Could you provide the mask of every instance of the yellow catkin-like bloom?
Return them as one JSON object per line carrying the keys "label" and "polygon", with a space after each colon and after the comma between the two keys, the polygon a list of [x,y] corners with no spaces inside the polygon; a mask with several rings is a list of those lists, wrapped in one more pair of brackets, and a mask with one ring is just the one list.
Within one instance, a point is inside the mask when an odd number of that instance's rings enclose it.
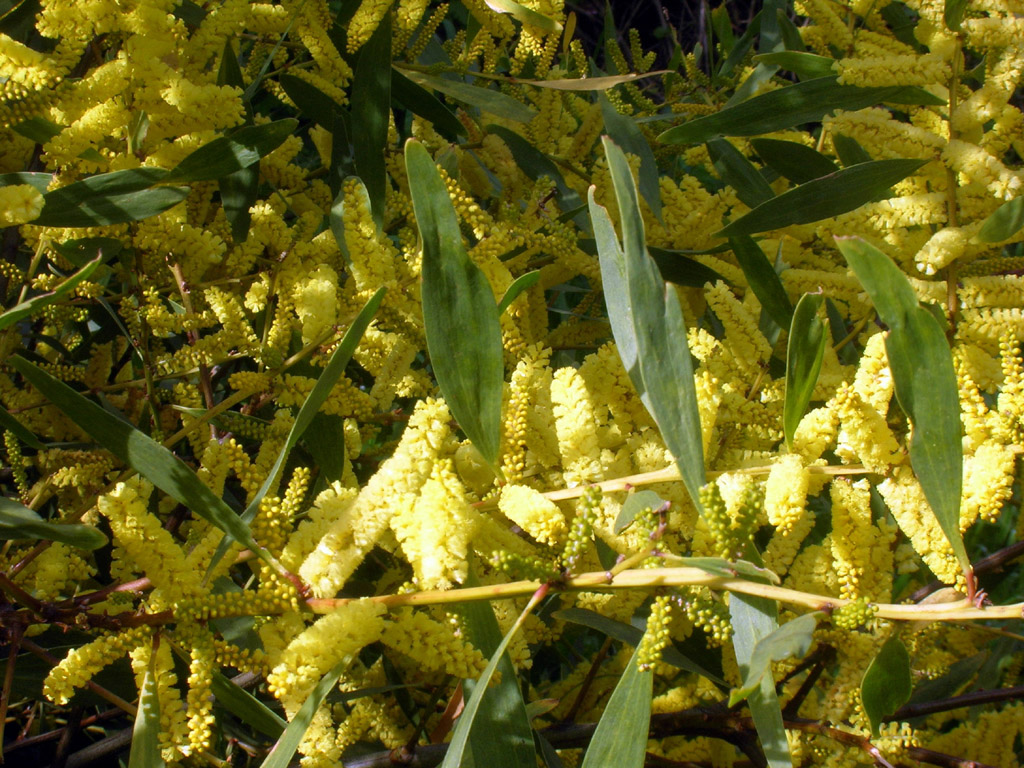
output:
{"label": "yellow catkin-like bloom", "polygon": [[278,662],[267,679],[269,690],[292,712],[297,709],[311,688],[333,667],[341,660],[356,653],[365,646],[380,639],[385,627],[383,606],[365,599],[344,604],[323,616],[292,640],[282,652]]}
{"label": "yellow catkin-like bloom", "polygon": [[671,641],[669,626],[672,617],[671,610],[674,596],[668,595],[658,595],[653,599],[645,630],[638,652],[637,663],[641,671],[651,670],[660,662],[663,650]]}
{"label": "yellow catkin-like bloom", "polygon": [[961,503],[961,529],[966,529],[978,519],[991,523],[995,523],[1004,504],[1011,498],[1016,466],[1016,455],[1012,448],[1000,443],[990,442],[979,446],[973,456],[965,456],[963,472],[963,493]]}
{"label": "yellow catkin-like bloom", "polygon": [[338,277],[336,272],[325,264],[320,264],[297,285],[293,297],[295,311],[302,324],[302,339],[304,344],[308,344],[316,340],[326,332],[336,321],[336,309],[338,305],[337,292]]}
{"label": "yellow catkin-like bloom", "polygon": [[129,655],[137,686],[141,692],[144,675],[148,672],[155,677],[160,713],[159,741],[163,760],[170,765],[176,763],[191,753],[185,709],[177,685],[177,678],[171,644],[161,637],[154,643],[151,639],[139,644]]}
{"label": "yellow catkin-like bloom", "polygon": [[43,692],[45,696],[59,705],[66,705],[76,689],[81,688],[95,676],[104,667],[122,657],[149,637],[151,631],[149,627],[143,626],[128,629],[116,634],[106,635],[71,650],[65,658],[49,672],[43,683]]}
{"label": "yellow catkin-like bloom", "polygon": [[441,671],[461,679],[474,679],[482,672],[488,661],[482,653],[463,638],[460,633],[453,632],[450,625],[436,621],[424,612],[405,609],[396,613],[386,626],[380,640],[387,646],[406,655],[414,661],[428,669]]}
{"label": "yellow catkin-like bloom", "polygon": [[592,402],[584,381],[578,370],[567,367],[556,370],[551,383],[551,398],[559,449],[561,453],[564,476],[567,487],[574,487],[584,483],[596,481],[603,478],[603,468],[598,437],[598,425]]}
{"label": "yellow catkin-like bloom", "polygon": [[831,546],[835,570],[840,586],[840,596],[848,599],[865,598],[874,602],[888,602],[891,596],[893,565],[893,546],[896,530],[873,523],[870,502],[870,486],[865,479],[854,483],[845,478],[835,478],[830,486],[832,505],[832,527]]}
{"label": "yellow catkin-like bloom", "polygon": [[197,628],[190,641],[189,658],[188,694],[186,698],[188,725],[188,737],[190,746],[194,754],[209,750],[211,739],[211,727],[216,719],[212,712],[213,700],[211,689],[213,673],[217,672],[212,635],[207,631]]}
{"label": "yellow catkin-like bloom", "polygon": [[539,492],[531,488],[520,485],[508,484],[502,488],[499,504],[499,508],[506,517],[519,526],[537,541],[550,546],[558,546],[566,537],[568,530],[564,515],[555,503],[547,499]]}
{"label": "yellow catkin-like bloom", "polygon": [[135,483],[118,483],[114,490],[98,499],[98,509],[109,521],[116,540],[158,588],[163,604],[174,604],[186,597],[200,593],[202,575],[189,566],[182,550],[168,531],[162,527],[159,519],[148,511],[146,503],[153,489],[149,482],[139,481]]}
{"label": "yellow catkin-like bloom", "polygon": [[711,288],[705,291],[705,298],[726,331],[722,344],[732,355],[732,362],[736,369],[745,375],[756,375],[760,363],[767,361],[771,354],[771,347],[763,335],[758,329],[758,317],[736,298],[723,281],[717,281]]}
{"label": "yellow catkin-like bloom", "polygon": [[948,584],[962,584],[963,576],[954,553],[925,497],[920,485],[908,466],[895,468],[892,476],[876,486],[904,534],[909,538],[914,549],[925,562],[937,578]]}
{"label": "yellow catkin-like bloom", "polygon": [[810,473],[798,454],[789,454],[783,456],[772,466],[766,483],[764,507],[769,521],[779,532],[793,529],[807,514],[805,506],[810,477]]}
{"label": "yellow catkin-like bloom", "polygon": [[910,53],[903,55],[891,54],[884,56],[840,59],[835,66],[839,73],[838,83],[865,87],[890,86],[901,85],[910,86],[914,85],[921,86],[948,82],[950,70],[949,63],[940,55]]}
{"label": "yellow catkin-like bloom", "polygon": [[885,348],[885,334],[878,333],[868,339],[861,357],[853,383],[853,388],[866,404],[884,416],[894,391],[894,386]]}
{"label": "yellow catkin-like bloom", "polygon": [[347,29],[347,51],[352,54],[359,50],[370,38],[391,7],[393,0],[363,0],[349,22]]}
{"label": "yellow catkin-like bloom", "polygon": [[0,187],[0,227],[24,224],[33,220],[38,217],[42,210],[43,204],[43,196],[34,186],[26,184],[19,184]]}
{"label": "yellow catkin-like bloom", "polygon": [[837,439],[836,454],[848,463],[861,463],[870,471],[885,475],[892,466],[902,463],[903,458],[900,447],[882,414],[867,404],[852,387],[843,387],[837,393],[834,399],[841,426]]}

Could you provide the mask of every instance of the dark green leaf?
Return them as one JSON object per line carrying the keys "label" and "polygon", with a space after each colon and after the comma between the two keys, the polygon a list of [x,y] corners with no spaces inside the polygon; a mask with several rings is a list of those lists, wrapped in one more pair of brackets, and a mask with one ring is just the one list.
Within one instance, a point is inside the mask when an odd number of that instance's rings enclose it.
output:
{"label": "dark green leaf", "polygon": [[360,50],[355,72],[351,99],[352,111],[353,142],[355,149],[355,168],[367,189],[373,218],[378,229],[383,228],[385,197],[388,186],[387,171],[385,165],[387,137],[390,118],[391,89],[391,15],[386,13],[373,34]]}
{"label": "dark green leaf", "polygon": [[[469,735],[469,745],[474,765],[480,768],[521,768],[535,763],[535,751],[530,718],[519,687],[518,677],[507,653],[503,653],[497,668],[501,676],[499,683],[485,686],[473,729]],[[501,646],[502,634],[490,603],[480,601],[463,603],[458,607],[472,644],[489,658]],[[464,695],[467,699],[475,695],[480,682],[467,680],[464,684]],[[478,586],[475,575],[471,573],[466,586]]]}
{"label": "dark green leaf", "polygon": [[803,658],[810,648],[817,622],[825,614],[819,611],[803,615],[785,624],[757,640],[750,657],[742,686],[731,693],[728,705],[733,706],[761,687],[762,680],[766,678],[771,679],[771,663],[789,658]]}
{"label": "dark green leaf", "polygon": [[270,709],[258,699],[216,670],[212,675],[211,686],[213,694],[221,705],[240,719],[245,724],[274,739],[278,739],[287,727],[287,722]]}
{"label": "dark green leaf", "polygon": [[[557,611],[553,614],[555,618],[589,627],[616,640],[635,646],[639,644],[643,634],[641,629],[609,618],[588,609],[569,608]],[[724,680],[686,657],[671,645],[664,649],[662,658],[665,663],[702,676],[720,686],[725,686]]]}
{"label": "dark green leaf", "polygon": [[817,315],[823,301],[822,295],[804,294],[798,303],[792,317],[787,346],[785,396],[783,422],[786,442],[792,451],[793,436],[806,411],[819,375],[826,347],[825,325]]}
{"label": "dark green leaf", "polygon": [[30,118],[12,127],[14,132],[39,144],[44,144],[51,140],[62,132],[66,126],[60,125],[37,115]]}
{"label": "dark green leaf", "polygon": [[0,497],[0,539],[6,540],[25,539],[39,539],[57,541],[84,550],[95,550],[107,544],[107,537],[96,528],[80,524],[52,523],[43,519],[34,511],[8,498]]}
{"label": "dark green leaf", "polygon": [[657,510],[666,503],[658,494],[650,490],[644,490],[629,494],[621,507],[613,526],[614,533],[618,534],[630,526],[638,514],[648,509]]}
{"label": "dark green leaf", "polygon": [[782,329],[789,326],[793,313],[793,307],[779,277],[772,264],[756,242],[748,236],[742,235],[730,238],[729,242],[747,281],[766,314]]}
{"label": "dark green leaf", "polygon": [[523,123],[528,123],[536,116],[537,112],[521,102],[501,92],[488,88],[471,85],[460,80],[454,80],[411,70],[403,70],[403,74],[419,85],[438,91],[490,114]]}
{"label": "dark green leaf", "polygon": [[239,244],[247,239],[251,221],[250,209],[255,203],[258,197],[259,179],[259,167],[255,164],[219,178],[218,185],[223,210],[230,225],[234,243]]}
{"label": "dark green leaf", "polygon": [[791,52],[804,52],[806,48],[801,36],[799,29],[788,16],[784,5],[776,8],[776,17],[779,28],[780,35],[785,50]]}
{"label": "dark green leaf", "polygon": [[933,315],[921,306],[906,276],[885,254],[859,238],[837,238],[839,248],[875,305],[881,319],[889,328],[886,347],[897,400],[913,425],[909,451],[912,466],[927,500],[964,571],[969,571],[970,563],[959,529],[963,461],[962,452],[959,392],[951,352],[941,327]]}
{"label": "dark green leaf", "polygon": [[189,154],[165,177],[164,182],[191,182],[216,180],[257,163],[260,158],[270,153],[294,133],[299,122],[291,117],[262,125],[243,127],[230,135],[217,138]]}
{"label": "dark green leaf", "polygon": [[466,129],[453,112],[449,109],[429,91],[411,80],[396,68],[391,67],[391,97],[405,108],[431,122],[436,131],[453,144],[466,135]]}
{"label": "dark green leaf", "polygon": [[35,32],[36,16],[41,9],[40,0],[22,0],[13,4],[0,18],[0,32],[17,41],[22,42]]}
{"label": "dark green leaf", "polygon": [[636,189],[624,153],[606,136],[603,140],[621,217],[624,247],[620,245],[606,210],[595,202],[592,187],[589,194],[590,212],[598,245],[608,313],[619,354],[642,400],[657,424],[666,443],[673,455],[693,503],[700,511],[699,491],[705,476],[701,426],[685,325],[675,288],[666,284],[646,250],[644,230]]}
{"label": "dark green leaf", "polygon": [[773,65],[781,69],[793,72],[803,81],[829,77],[833,76],[835,59],[828,57],[802,51],[786,50],[757,55],[752,59],[756,62]]}
{"label": "dark green leaf", "polygon": [[[217,78],[217,84],[237,87],[244,92],[245,88],[244,78],[232,42],[231,36],[226,36]],[[248,98],[243,98],[243,105],[246,115],[246,125],[253,125],[253,114],[251,102]]]}
{"label": "dark green leaf", "polygon": [[333,114],[342,108],[337,102],[318,88],[299,77],[294,75],[283,74],[277,79],[287,95],[305,116],[328,131],[333,131]]}
{"label": "dark green leaf", "polygon": [[345,463],[344,420],[340,415],[317,413],[303,440],[312,457],[321,477],[328,482],[342,481]]}
{"label": "dark green leaf", "polygon": [[124,243],[119,239],[107,237],[88,237],[70,240],[60,243],[53,243],[53,248],[78,268],[84,267],[92,260],[100,257],[105,264],[124,249]]}
{"label": "dark green leaf", "polygon": [[6,361],[34,387],[92,438],[157,487],[198,515],[222,530],[235,541],[276,565],[277,560],[254,540],[247,524],[203,483],[188,466],[170,451],[121,418],[112,414],[23,358],[14,355]]}
{"label": "dark green leaf", "polygon": [[160,704],[158,693],[158,685],[155,666],[151,657],[149,665],[143,676],[138,708],[133,728],[128,768],[162,768],[165,764],[161,756],[159,737],[161,730]]}
{"label": "dark green leaf", "polygon": [[582,768],[605,768],[612,766],[619,768],[642,768],[645,763],[647,741],[650,724],[651,704],[653,688],[653,670],[640,671],[637,663],[639,651],[639,645],[629,661],[606,706],[585,753]]}
{"label": "dark green leaf", "polygon": [[893,636],[889,638],[872,661],[862,678],[861,689],[861,698],[865,712],[871,724],[872,735],[877,737],[880,732],[878,727],[885,717],[892,714],[909,699],[912,689],[910,658],[906,648],[898,637]]}
{"label": "dark green leaf", "polygon": [[32,186],[41,193],[45,194],[54,174],[49,173],[35,172],[15,172],[0,175],[0,186],[20,185],[27,184]]}
{"label": "dark green leaf", "polygon": [[711,268],[681,253],[655,247],[649,247],[648,251],[658,267],[660,273],[667,282],[682,286],[700,287],[724,279],[721,275]]}
{"label": "dark green leaf", "polygon": [[872,158],[855,139],[846,136],[841,134],[833,134],[832,137],[834,147],[842,165],[847,167],[872,161]]}
{"label": "dark green leaf", "polygon": [[716,236],[732,237],[779,229],[795,224],[808,224],[845,213],[875,199],[893,184],[909,175],[929,161],[906,158],[874,161],[853,166],[798,186],[760,205],[719,231]]}
{"label": "dark green leaf", "polygon": [[717,35],[724,44],[722,49],[726,53],[726,57],[721,64],[716,75],[721,78],[729,78],[733,71],[745,58],[760,30],[761,14],[760,10],[745,28],[740,38],[736,39],[733,34],[732,22],[727,10],[723,5],[721,14],[713,13],[713,21]]}
{"label": "dark green leaf", "polygon": [[757,168],[726,139],[713,139],[706,143],[709,156],[720,178],[735,190],[740,200],[749,207],[753,208],[775,197],[770,185]]}
{"label": "dark green leaf", "polygon": [[188,187],[153,186],[167,180],[167,171],[156,168],[137,168],[96,175],[54,190],[45,195],[43,209],[39,217],[33,221],[33,225],[55,227],[80,227],[103,226],[140,220],[162,213],[185,199],[190,191]]}
{"label": "dark green leaf", "polygon": [[831,160],[812,148],[796,142],[763,138],[754,138],[749,141],[764,163],[784,177],[798,184],[837,172],[839,168]]}
{"label": "dark green leaf", "polygon": [[348,655],[343,658],[323,677],[309,694],[263,762],[260,768],[287,768],[313,718],[329,692],[333,689],[341,675],[352,662],[354,656]]}
{"label": "dark green leaf", "polygon": [[535,270],[524,274],[517,278],[507,289],[498,304],[498,314],[503,314],[517,297],[534,285],[538,283],[541,274],[539,270]]}
{"label": "dark green leaf", "polygon": [[867,88],[838,84],[836,75],[814,79],[788,86],[760,95],[711,115],[704,116],[668,130],[659,136],[659,141],[671,144],[692,144],[701,143],[718,136],[755,136],[818,121],[835,110],[856,110],[882,103],[939,104],[943,102],[921,88],[904,86],[873,87]]}
{"label": "dark green leaf", "polygon": [[605,128],[612,141],[625,152],[637,156],[640,160],[638,175],[639,191],[659,221],[662,217],[662,208],[660,194],[660,177],[656,159],[648,142],[633,119],[619,112],[602,92],[598,97],[601,105]]}
{"label": "dark green leaf", "polygon": [[37,450],[43,450],[45,447],[39,439],[0,404],[0,428],[11,431],[21,442],[30,447]]}
{"label": "dark green leaf", "polygon": [[406,145],[406,164],[415,215],[423,245],[422,274],[422,301],[428,350],[439,387],[454,417],[488,464],[496,465],[500,443],[502,395],[504,376],[503,352],[498,310],[491,287],[481,270],[467,255],[452,204],[446,188],[429,153],[420,143],[410,140]]}
{"label": "dark green leaf", "polygon": [[944,7],[944,22],[948,29],[955,31],[960,31],[963,18],[968,4],[968,0],[945,0]]}
{"label": "dark green leaf", "polygon": [[1004,203],[985,219],[976,237],[976,241],[984,243],[993,243],[1000,242],[1014,236],[1024,225],[1024,195]]}
{"label": "dark green leaf", "polygon": [[199,27],[206,18],[207,12],[204,8],[191,0],[182,0],[176,4],[172,12],[175,17],[183,21],[188,25],[194,27]]}
{"label": "dark green leaf", "polygon": [[67,278],[51,291],[34,297],[20,303],[0,314],[0,329],[6,328],[24,318],[61,299],[70,293],[82,282],[89,279],[102,262],[102,258],[98,256],[71,276]]}
{"label": "dark green leaf", "polygon": [[485,0],[488,7],[493,11],[504,14],[508,14],[525,25],[531,26],[548,33],[557,33],[562,31],[562,24],[556,20],[548,17],[513,0]]}
{"label": "dark green leaf", "polygon": [[[729,596],[730,619],[733,630],[733,644],[741,675],[746,677],[749,673],[753,656],[758,642],[778,629],[776,604],[772,600],[733,592]],[[762,748],[770,768],[792,768],[792,761],[780,706],[770,670],[761,676],[757,687],[748,695],[747,700]]]}

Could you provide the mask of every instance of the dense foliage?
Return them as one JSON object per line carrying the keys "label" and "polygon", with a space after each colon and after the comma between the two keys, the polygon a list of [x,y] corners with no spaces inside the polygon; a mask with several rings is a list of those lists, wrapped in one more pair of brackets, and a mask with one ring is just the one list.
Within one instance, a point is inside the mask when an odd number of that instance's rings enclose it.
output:
{"label": "dense foliage", "polygon": [[1016,474],[1024,443],[1024,113],[1024,7],[1016,0],[767,0],[750,19],[725,4],[694,17],[697,29],[616,30],[613,13],[581,20],[558,0],[0,0],[0,297],[0,425],[3,435],[0,501],[4,757],[19,764],[236,765],[370,766],[417,758],[423,766],[691,766],[1018,765],[1024,755],[1023,517]]}

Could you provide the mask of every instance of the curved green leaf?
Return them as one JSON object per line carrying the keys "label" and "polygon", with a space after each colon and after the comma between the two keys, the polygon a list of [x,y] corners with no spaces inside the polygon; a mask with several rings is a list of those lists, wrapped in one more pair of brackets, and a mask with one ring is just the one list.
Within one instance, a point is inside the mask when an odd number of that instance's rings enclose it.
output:
{"label": "curved green leaf", "polygon": [[848,167],[859,164],[869,162],[873,159],[867,151],[854,139],[841,134],[832,134],[833,144],[840,161],[844,167]]}
{"label": "curved green leaf", "polygon": [[257,202],[259,185],[259,170],[256,164],[231,173],[218,179],[218,185],[223,211],[231,227],[232,239],[237,244],[244,242],[247,238],[251,222],[250,208]]}
{"label": "curved green leaf", "polygon": [[758,639],[750,656],[742,686],[730,693],[729,705],[733,706],[747,697],[761,686],[762,679],[771,680],[771,663],[793,657],[801,658],[807,654],[813,640],[813,633],[824,612],[816,611],[799,617],[787,623]]}
{"label": "curved green leaf", "polygon": [[729,243],[749,285],[761,304],[764,311],[781,329],[789,326],[793,313],[793,308],[779,276],[771,262],[756,242],[748,236],[741,235],[730,239]]}
{"label": "curved green leaf", "polygon": [[144,674],[138,707],[132,733],[131,749],[129,757],[128,768],[162,768],[165,764],[162,758],[159,740],[161,729],[160,705],[155,667],[152,658]]}
{"label": "curved green leaf", "polygon": [[613,525],[613,533],[618,534],[630,526],[638,514],[648,509],[657,510],[667,503],[653,490],[642,490],[630,494],[623,503]]}
{"label": "curved green leaf", "polygon": [[621,84],[634,82],[638,80],[663,75],[673,70],[653,70],[642,73],[629,73],[625,74],[578,78],[558,78],[546,80],[542,80],[515,78],[510,79],[517,85],[526,85],[557,90],[574,91],[604,91]]}
{"label": "curved green leaf", "polygon": [[651,703],[653,691],[653,670],[640,671],[637,661],[640,649],[638,645],[617,684],[599,721],[584,755],[582,768],[605,768],[612,765],[618,768],[641,768],[645,763],[648,732],[650,725]]}
{"label": "curved green leaf", "polygon": [[[713,269],[687,256],[683,253],[650,246],[648,252],[657,265],[660,273],[666,281],[680,286],[701,287],[709,283],[725,279]],[[722,252],[729,249],[723,246],[717,252]]]}
{"label": "curved green leaf", "polygon": [[84,550],[94,550],[104,546],[108,541],[106,536],[99,530],[91,526],[79,524],[53,523],[45,520],[34,511],[8,498],[0,497],[0,539],[5,540],[28,539],[38,539],[56,541]]}
{"label": "curved green leaf", "polygon": [[284,768],[288,767],[313,718],[329,692],[333,689],[341,675],[353,661],[355,655],[347,655],[340,660],[318,683],[309,694],[261,765],[261,768]]}
{"label": "curved green leaf", "polygon": [[598,246],[605,297],[618,352],[642,400],[657,424],[666,443],[673,455],[692,501],[700,511],[699,491],[705,477],[702,436],[693,372],[684,319],[675,288],[665,283],[656,265],[647,252],[636,187],[623,152],[607,136],[603,140],[621,217],[624,247],[620,245],[606,209],[595,202],[593,186],[589,193],[590,211]]}
{"label": "curved green leaf", "polygon": [[332,131],[335,112],[343,109],[336,101],[314,85],[295,75],[282,74],[277,79],[289,98],[293,101],[304,116],[328,131]]}
{"label": "curved green leaf", "polygon": [[837,172],[839,169],[833,161],[812,148],[796,142],[764,138],[754,138],[749,141],[763,162],[784,177],[798,184]]}
{"label": "curved green leaf", "polygon": [[430,358],[440,389],[454,417],[489,465],[496,466],[500,444],[502,392],[504,379],[503,354],[498,310],[491,287],[482,271],[467,255],[449,194],[430,155],[420,143],[410,140],[406,145],[406,164],[415,215],[423,245],[422,278],[422,299],[425,330]]}
{"label": "curved green leaf", "polygon": [[711,115],[704,116],[668,130],[658,137],[661,142],[671,144],[691,144],[702,143],[717,136],[754,136],[781,130],[810,122],[816,122],[837,109],[856,110],[884,102],[916,104],[939,104],[944,103],[922,88],[902,86],[876,87],[865,88],[839,84],[835,75],[809,80],[765,93]]}
{"label": "curved green leaf", "polygon": [[776,196],[769,183],[755,166],[737,149],[727,139],[712,139],[706,143],[709,156],[721,180],[733,188],[742,202],[752,209]]}
{"label": "curved green leaf", "polygon": [[190,153],[164,179],[164,183],[194,182],[216,180],[257,163],[264,156],[270,153],[294,133],[299,123],[293,117],[261,125],[244,127],[227,136],[219,137]]}
{"label": "curved green leaf", "polygon": [[44,197],[44,206],[39,216],[31,224],[38,226],[63,227],[81,227],[104,226],[140,220],[162,213],[185,199],[191,190],[187,187],[153,186],[168,180],[166,170],[155,168],[137,168],[96,175],[48,192]]}
{"label": "curved green leaf", "polygon": [[910,460],[926,498],[964,571],[969,572],[970,564],[959,529],[963,458],[958,384],[948,343],[938,320],[919,304],[907,277],[884,253],[859,238],[837,238],[838,247],[871,298],[881,319],[890,328],[885,344],[897,399],[913,426],[909,450]]}
{"label": "curved green leaf", "polygon": [[498,311],[499,315],[504,313],[516,298],[531,287],[539,282],[541,274],[539,270],[535,270],[524,274],[517,278],[506,290],[498,304]]}
{"label": "curved green leaf", "polygon": [[662,219],[662,207],[660,195],[660,181],[658,165],[651,147],[636,123],[631,117],[621,114],[602,92],[598,97],[601,107],[605,128],[612,141],[625,152],[635,155],[641,160],[638,172],[638,183],[640,193],[658,219]]}
{"label": "curved green leaf", "polygon": [[466,129],[453,112],[429,91],[411,80],[395,67],[391,67],[391,97],[405,108],[429,121],[440,134],[453,143],[466,135]]}
{"label": "curved green leaf", "polygon": [[366,186],[373,218],[378,229],[383,228],[385,197],[388,186],[387,172],[385,165],[387,137],[390,118],[391,88],[391,15],[386,13],[370,38],[361,48],[356,66],[351,99],[353,140],[356,172]]}
{"label": "curved green leaf", "polygon": [[0,329],[6,328],[20,320],[59,300],[68,294],[83,281],[89,279],[103,261],[102,256],[97,256],[77,272],[66,279],[53,290],[20,303],[0,314]]}
{"label": "curved green leaf", "polygon": [[963,18],[968,5],[968,0],[945,0],[943,17],[944,22],[948,29],[956,32],[960,31]]}
{"label": "curved green leaf", "polygon": [[0,174],[0,186],[4,186],[28,184],[32,186],[41,193],[45,194],[49,185],[53,179],[53,174],[40,172],[11,172],[13,173]]}
{"label": "curved green leaf", "polygon": [[914,159],[891,159],[859,164],[800,185],[760,205],[716,233],[719,237],[733,237],[778,229],[795,224],[808,224],[845,213],[877,198],[893,184],[911,174],[929,161]]}
{"label": "curved green leaf", "polygon": [[1004,203],[985,219],[975,239],[979,242],[986,243],[994,243],[1007,240],[1015,235],[1024,225],[1024,195]]}
{"label": "curved green leaf", "polygon": [[833,76],[835,59],[828,57],[801,51],[787,50],[766,53],[754,56],[753,60],[758,63],[772,65],[784,70],[793,72],[802,80],[809,80]]}
{"label": "curved green leaf", "polygon": [[548,17],[513,0],[485,0],[486,5],[492,10],[498,13],[507,14],[524,24],[534,27],[548,33],[557,33],[562,31],[562,24],[556,20]]}
{"label": "curved green leaf", "polygon": [[74,265],[80,268],[84,267],[91,261],[101,256],[101,261],[108,262],[125,248],[124,243],[119,239],[107,237],[87,237],[68,240],[62,243],[53,243],[52,247]]}
{"label": "curved green leaf", "polygon": [[909,700],[912,689],[910,658],[906,648],[899,638],[894,636],[889,638],[872,661],[862,678],[861,687],[861,698],[865,712],[869,719],[873,736],[878,736],[881,722]]}
{"label": "curved green leaf", "polygon": [[99,444],[171,497],[222,530],[228,536],[276,566],[277,560],[254,540],[247,524],[221,499],[210,490],[180,458],[123,419],[106,410],[22,357],[13,356],[6,362],[14,368],[34,387]]}
{"label": "curved green leaf", "polygon": [[804,294],[799,301],[793,314],[787,345],[786,373],[783,423],[786,442],[792,451],[792,440],[810,402],[820,371],[826,347],[826,327],[817,314],[823,302],[822,295]]}
{"label": "curved green leaf", "polygon": [[211,678],[211,690],[217,702],[247,725],[274,739],[278,739],[287,727],[287,722],[250,693],[216,670]]}
{"label": "curved green leaf", "polygon": [[472,85],[459,80],[453,80],[412,70],[401,70],[409,79],[424,87],[438,91],[493,115],[518,122],[528,123],[537,115],[536,111],[514,98],[496,90]]}
{"label": "curved green leaf", "polygon": [[36,436],[10,413],[7,409],[0,405],[0,428],[11,431],[21,442],[30,447],[37,450],[42,450],[46,447]]}

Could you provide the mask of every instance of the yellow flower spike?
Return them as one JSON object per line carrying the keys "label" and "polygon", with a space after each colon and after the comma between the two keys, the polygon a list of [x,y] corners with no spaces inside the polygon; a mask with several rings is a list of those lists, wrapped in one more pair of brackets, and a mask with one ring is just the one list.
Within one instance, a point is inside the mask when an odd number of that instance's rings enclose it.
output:
{"label": "yellow flower spike", "polygon": [[560,368],[554,374],[551,384],[551,398],[566,487],[574,487],[589,481],[602,479],[604,474],[598,437],[598,425],[591,396],[579,371],[573,368]]}
{"label": "yellow flower spike", "polygon": [[835,571],[840,584],[840,596],[849,599],[862,598],[872,602],[888,602],[891,596],[893,565],[893,548],[896,532],[893,528],[873,522],[870,501],[870,486],[865,479],[854,483],[842,477],[833,479],[830,488],[832,504],[832,526],[831,547]]}
{"label": "yellow flower spike", "polygon": [[499,503],[499,508],[505,516],[518,525],[537,541],[550,546],[556,546],[564,540],[568,531],[564,515],[558,507],[535,490],[524,486],[509,484],[502,488]]}
{"label": "yellow flower spike", "polygon": [[43,196],[34,186],[25,184],[0,187],[0,227],[24,224],[33,220],[39,216],[43,207]]}
{"label": "yellow flower spike", "polygon": [[902,463],[905,458],[899,444],[886,422],[884,416],[865,402],[852,387],[841,387],[834,399],[840,423],[840,429],[837,437],[836,454],[847,463],[862,463],[869,471],[886,475],[891,468]]}
{"label": "yellow flower spike", "polygon": [[81,688],[106,666],[124,656],[132,649],[146,641],[152,631],[147,625],[124,630],[117,634],[105,635],[71,650],[65,658],[49,672],[43,683],[43,693],[50,700],[62,706],[68,703],[77,688]]}
{"label": "yellow flower spike", "polygon": [[137,687],[141,692],[143,677],[149,669],[152,658],[157,686],[157,696],[160,706],[160,720],[159,741],[163,760],[169,764],[174,764],[190,754],[188,727],[185,710],[177,685],[177,678],[171,644],[165,636],[158,636],[154,641],[148,638],[129,653]]}
{"label": "yellow flower spike", "polygon": [[672,617],[672,604],[680,598],[669,595],[657,595],[652,602],[651,609],[647,619],[646,629],[640,643],[637,659],[637,664],[642,671],[654,669],[660,662],[663,650],[671,641],[669,627]]}
{"label": "yellow flower spike", "polygon": [[188,691],[186,699],[186,716],[188,720],[188,740],[192,753],[197,754],[209,749],[211,742],[211,725],[216,721],[212,712],[213,698],[211,690],[213,673],[217,671],[212,637],[207,630],[197,627],[189,640],[189,662]]}
{"label": "yellow flower spike", "polygon": [[1012,488],[1015,476],[1016,454],[1012,447],[998,443],[990,442],[979,446],[973,455],[964,457],[964,477],[960,527],[964,531],[979,518],[987,523],[995,523],[1003,506],[1012,496]]}
{"label": "yellow flower spike", "polygon": [[385,627],[381,640],[386,646],[404,654],[428,669],[441,671],[462,679],[472,679],[478,677],[486,665],[487,660],[482,653],[466,640],[452,632],[451,626],[431,619],[425,612],[404,609],[395,613]]}
{"label": "yellow flower spike", "polygon": [[935,54],[919,54],[911,52],[903,55],[891,54],[884,56],[870,56],[840,59],[836,66],[839,76],[838,83],[866,87],[879,87],[899,85],[908,86],[925,86],[938,83],[945,84],[949,79],[952,70],[945,57]]}
{"label": "yellow flower spike", "polygon": [[810,473],[798,454],[783,455],[772,467],[766,483],[764,508],[769,522],[777,528],[777,533],[792,530],[800,523],[807,514],[805,506],[810,477]]}

